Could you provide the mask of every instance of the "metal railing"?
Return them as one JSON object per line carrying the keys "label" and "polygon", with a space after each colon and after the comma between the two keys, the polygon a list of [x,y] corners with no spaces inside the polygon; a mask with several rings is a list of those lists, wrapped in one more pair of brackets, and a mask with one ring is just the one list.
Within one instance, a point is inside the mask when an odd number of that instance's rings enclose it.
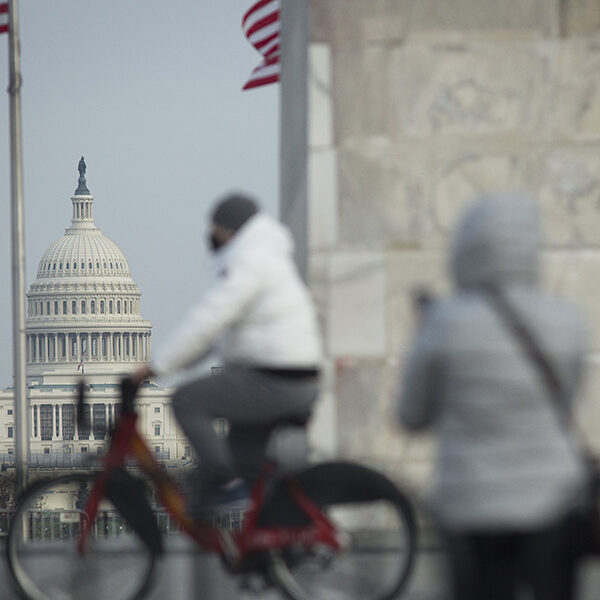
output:
{"label": "metal railing", "polygon": [[[29,459],[29,468],[78,469],[87,469],[101,467],[101,459],[103,455],[90,452],[66,453],[60,453],[31,453]],[[169,450],[152,453],[158,463],[163,464],[169,463],[174,466],[187,464],[190,459],[171,459],[171,454]],[[0,453],[0,469],[5,472],[7,468],[14,468],[16,464],[15,454]],[[135,466],[135,460],[127,461],[127,466]]]}
{"label": "metal railing", "polygon": [[[66,512],[69,516],[76,512],[82,512],[73,510],[49,510],[42,509],[30,512],[30,521],[35,524],[36,529],[31,531],[33,540],[37,539],[48,541],[58,537],[63,538],[67,535],[76,535],[78,530],[75,522],[70,524],[72,531],[66,531],[61,519],[61,514]],[[94,529],[96,535],[100,534],[106,537],[117,537],[130,530],[129,524],[125,520],[117,511],[100,511]],[[233,510],[213,518],[213,525],[231,531],[240,529],[244,518],[244,510]],[[181,532],[182,528],[175,518],[163,509],[155,509],[153,511],[159,530],[163,534],[176,534]],[[6,537],[15,511],[11,508],[0,508],[0,539]]]}

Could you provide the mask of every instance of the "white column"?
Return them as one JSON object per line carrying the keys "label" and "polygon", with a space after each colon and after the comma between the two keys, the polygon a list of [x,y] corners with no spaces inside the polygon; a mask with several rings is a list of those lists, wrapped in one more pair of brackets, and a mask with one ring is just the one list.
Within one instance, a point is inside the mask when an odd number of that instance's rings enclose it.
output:
{"label": "white column", "polygon": [[163,420],[163,424],[165,437],[167,436],[171,437],[172,434],[171,429],[171,414],[166,403],[161,404],[161,409]]}

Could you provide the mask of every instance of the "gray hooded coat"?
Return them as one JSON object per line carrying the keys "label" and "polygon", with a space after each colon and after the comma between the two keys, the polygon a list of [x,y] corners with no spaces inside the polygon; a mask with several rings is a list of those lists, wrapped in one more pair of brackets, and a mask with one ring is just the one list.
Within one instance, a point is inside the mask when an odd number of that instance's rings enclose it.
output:
{"label": "gray hooded coat", "polygon": [[539,343],[560,378],[565,392],[564,405],[569,412],[581,378],[584,354],[584,325],[576,309],[540,291],[537,285],[539,236],[536,210],[532,204],[517,197],[493,197],[480,200],[467,213],[459,227],[452,251],[451,268],[457,289],[452,297],[435,302],[416,337],[401,383],[398,414],[400,422],[410,430],[433,428],[439,439],[439,456],[431,506],[443,526],[452,530],[526,530],[543,526],[560,518],[573,507],[583,487],[584,473],[576,446],[560,427],[543,381],[535,366],[525,357],[518,341],[477,287],[490,282],[501,289]]}

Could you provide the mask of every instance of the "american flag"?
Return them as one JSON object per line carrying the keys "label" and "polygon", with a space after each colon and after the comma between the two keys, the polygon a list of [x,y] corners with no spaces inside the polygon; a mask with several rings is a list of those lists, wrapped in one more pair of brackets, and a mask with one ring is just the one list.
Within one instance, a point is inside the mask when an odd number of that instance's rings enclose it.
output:
{"label": "american flag", "polygon": [[280,0],[259,0],[247,11],[242,20],[242,28],[250,43],[263,55],[264,59],[262,63],[252,71],[250,77],[242,89],[246,90],[279,81],[280,73],[280,40],[281,36],[280,19]]}
{"label": "american flag", "polygon": [[82,356],[82,357],[77,367],[77,371],[79,371],[81,368],[82,376],[84,373],[84,360],[85,356]]}
{"label": "american flag", "polygon": [[9,6],[8,2],[0,2],[0,34],[5,33],[9,31],[9,19],[8,21],[9,13]]}

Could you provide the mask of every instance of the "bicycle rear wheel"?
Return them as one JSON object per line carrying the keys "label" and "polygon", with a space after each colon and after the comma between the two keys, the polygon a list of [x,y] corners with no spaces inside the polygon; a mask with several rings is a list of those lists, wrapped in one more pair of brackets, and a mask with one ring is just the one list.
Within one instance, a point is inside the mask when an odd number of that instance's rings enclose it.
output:
{"label": "bicycle rear wheel", "polygon": [[304,491],[323,511],[346,541],[344,550],[338,551],[325,547],[299,546],[271,552],[270,574],[275,583],[293,600],[388,600],[399,594],[408,581],[415,553],[416,531],[412,509],[406,497],[383,475],[364,467],[347,463],[329,463],[319,465],[300,474],[296,478]]}
{"label": "bicycle rear wheel", "polygon": [[9,570],[21,596],[30,600],[137,600],[143,597],[150,584],[155,557],[127,524],[109,501],[103,500],[87,539],[84,554],[78,554],[77,543],[86,517],[84,510],[95,476],[87,474],[70,474],[36,482],[25,491],[17,505],[6,544]]}

